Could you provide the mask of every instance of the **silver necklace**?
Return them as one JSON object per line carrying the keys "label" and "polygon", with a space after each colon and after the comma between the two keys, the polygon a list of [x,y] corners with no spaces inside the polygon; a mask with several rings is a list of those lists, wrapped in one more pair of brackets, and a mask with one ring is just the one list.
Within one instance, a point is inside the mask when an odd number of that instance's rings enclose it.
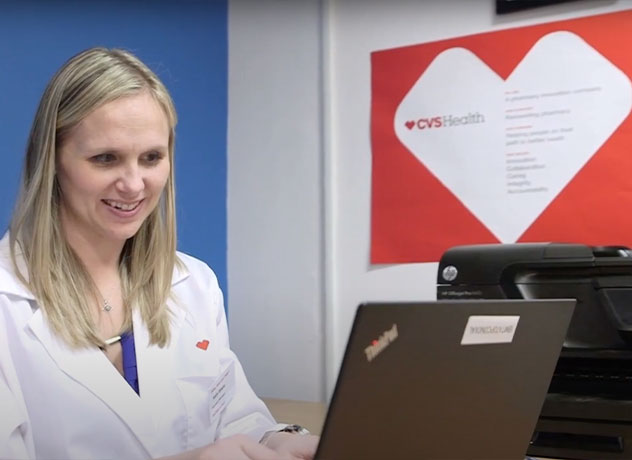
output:
{"label": "silver necklace", "polygon": [[97,291],[100,296],[103,300],[103,304],[102,305],[101,310],[108,313],[112,310],[113,307],[108,301],[103,294],[101,290],[97,287]]}

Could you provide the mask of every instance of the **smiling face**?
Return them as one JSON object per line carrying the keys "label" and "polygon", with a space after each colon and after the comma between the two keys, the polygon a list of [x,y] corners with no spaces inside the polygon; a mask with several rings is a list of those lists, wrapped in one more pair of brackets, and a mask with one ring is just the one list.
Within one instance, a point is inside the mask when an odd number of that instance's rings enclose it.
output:
{"label": "smiling face", "polygon": [[144,221],[157,205],[170,173],[169,146],[170,128],[164,111],[148,91],[142,92],[106,103],[89,114],[66,135],[57,155],[57,178],[61,190],[60,203],[60,219],[67,239],[70,243],[77,238],[88,242],[105,241],[121,244],[136,234]]}

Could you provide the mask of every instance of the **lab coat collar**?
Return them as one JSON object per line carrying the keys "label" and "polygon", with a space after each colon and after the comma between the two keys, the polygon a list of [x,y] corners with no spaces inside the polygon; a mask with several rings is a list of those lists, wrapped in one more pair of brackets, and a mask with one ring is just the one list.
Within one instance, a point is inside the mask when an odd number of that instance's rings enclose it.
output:
{"label": "lab coat collar", "polygon": [[[0,240],[0,293],[10,294],[22,298],[30,300],[35,300],[35,298],[28,288],[18,279],[14,272],[14,267],[11,259],[10,248],[10,244],[9,231]],[[21,253],[18,246],[16,253],[16,261],[22,275],[28,278],[28,271]]]}
{"label": "lab coat collar", "polygon": [[54,334],[47,324],[40,308],[31,317],[28,324],[30,328],[60,369],[70,377],[93,393],[112,409],[127,425],[150,455],[153,449],[152,441],[155,437],[154,427],[143,402],[117,371],[102,351],[96,348],[86,348],[74,349],[69,347]]}
{"label": "lab coat collar", "polygon": [[185,280],[189,277],[189,273],[184,263],[180,261],[179,253],[177,251],[176,256],[178,260],[174,267],[174,271],[172,277],[172,287],[179,283]]}
{"label": "lab coat collar", "polygon": [[[149,346],[149,333],[138,312],[133,312],[133,323],[140,391],[140,398],[113,366],[103,352],[95,348],[72,349],[55,336],[47,324],[41,310],[37,309],[28,324],[30,328],[62,371],[74,380],[85,387],[106,404],[123,420],[152,458],[159,454],[160,435],[155,424],[160,420],[162,403],[164,396],[175,393],[175,379],[172,354],[175,347],[168,346],[161,348],[155,345]],[[172,336],[171,343],[177,343],[183,321],[186,315],[185,310],[175,307],[172,319]]]}
{"label": "lab coat collar", "polygon": [[[127,425],[147,452],[149,457],[157,457],[160,440],[155,421],[160,420],[160,412],[164,396],[176,391],[172,355],[174,347],[168,346],[161,348],[155,345],[149,346],[149,333],[138,311],[133,312],[133,326],[141,397],[140,398],[114,367],[102,351],[96,348],[73,349],[55,335],[48,325],[41,308],[34,308],[34,312],[28,322],[28,326],[61,370],[107,404]],[[8,231],[0,241],[0,292],[35,301],[33,294],[15,276],[10,256],[9,236]],[[184,320],[192,321],[183,306],[169,302],[171,313],[171,344],[177,343]],[[189,274],[184,265],[175,265],[172,281],[173,286],[187,279]],[[18,266],[24,267],[24,261],[18,253]],[[25,269],[22,273],[29,275]]]}

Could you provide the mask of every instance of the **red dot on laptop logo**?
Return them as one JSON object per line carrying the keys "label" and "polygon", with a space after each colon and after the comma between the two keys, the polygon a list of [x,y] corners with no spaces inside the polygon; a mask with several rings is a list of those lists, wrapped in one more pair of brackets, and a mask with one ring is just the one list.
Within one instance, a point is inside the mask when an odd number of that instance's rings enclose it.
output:
{"label": "red dot on laptop logo", "polygon": [[370,345],[364,349],[365,354],[368,361],[371,362],[372,360],[395,340],[398,338],[398,334],[397,325],[393,324],[392,328],[383,332],[378,339],[373,339]]}

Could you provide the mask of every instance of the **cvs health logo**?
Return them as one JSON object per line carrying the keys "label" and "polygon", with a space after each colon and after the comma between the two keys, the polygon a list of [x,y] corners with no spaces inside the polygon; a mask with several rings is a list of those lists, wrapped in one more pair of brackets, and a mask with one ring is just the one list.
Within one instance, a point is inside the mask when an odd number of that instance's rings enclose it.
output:
{"label": "cvs health logo", "polygon": [[443,121],[441,116],[437,116],[430,118],[420,118],[416,120],[409,120],[405,122],[405,126],[410,130],[416,128],[421,130],[429,128],[439,128],[443,126]]}

